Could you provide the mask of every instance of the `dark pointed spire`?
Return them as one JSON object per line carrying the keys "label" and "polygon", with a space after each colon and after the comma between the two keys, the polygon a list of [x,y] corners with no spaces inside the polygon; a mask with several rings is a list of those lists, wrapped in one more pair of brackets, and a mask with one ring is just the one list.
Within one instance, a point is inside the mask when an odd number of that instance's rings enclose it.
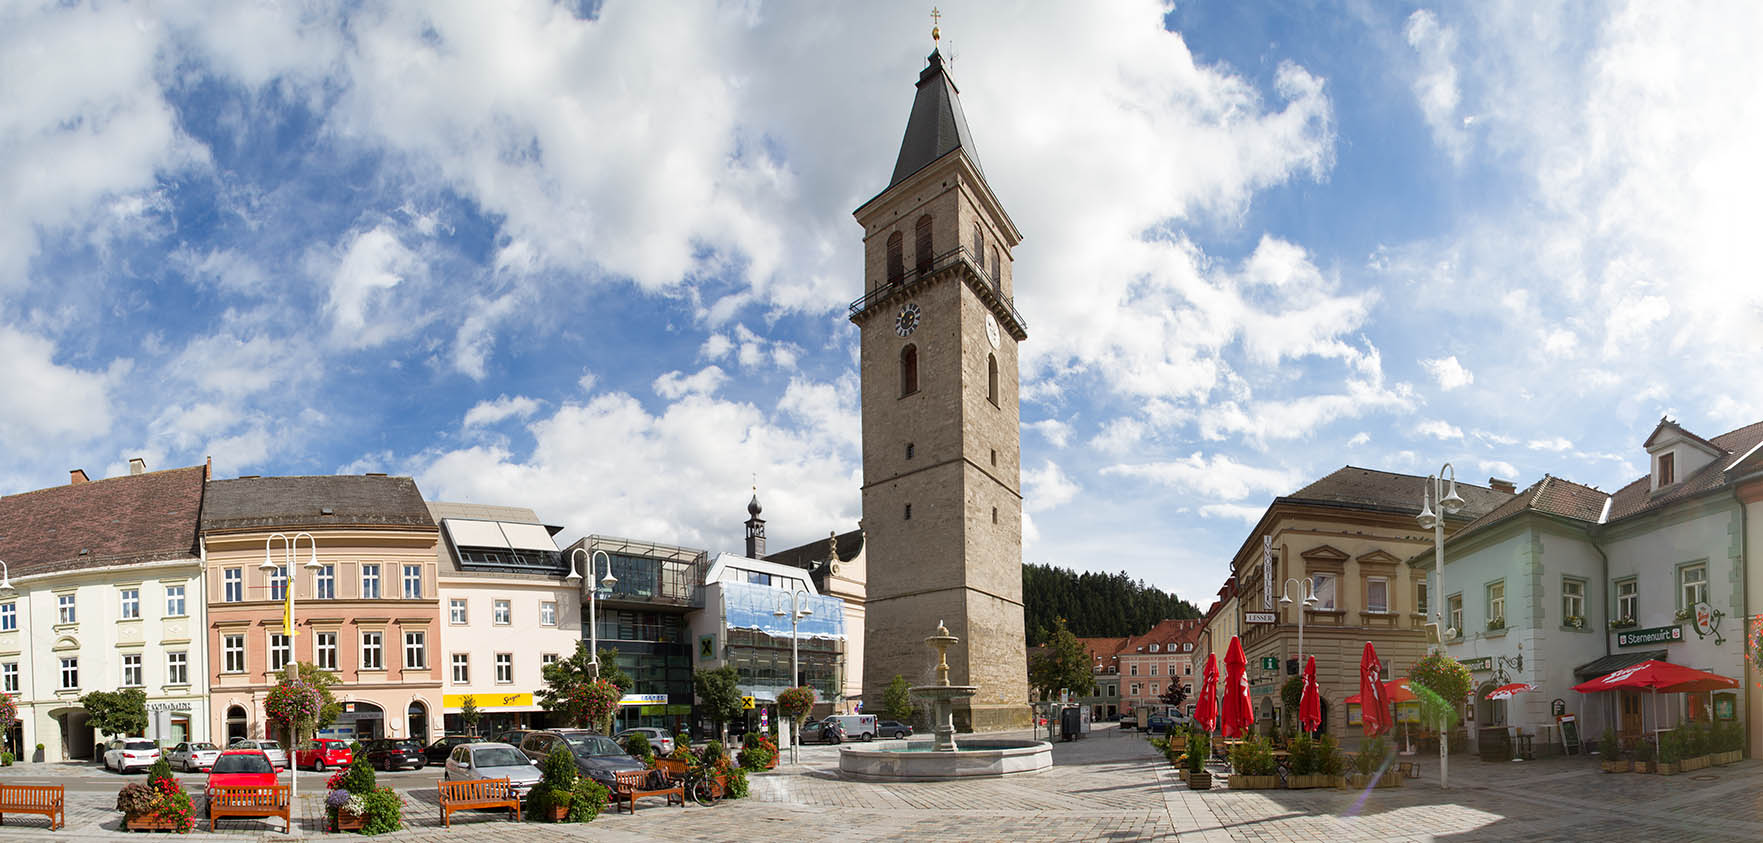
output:
{"label": "dark pointed spire", "polygon": [[940,50],[933,50],[917,84],[917,92],[889,187],[894,186],[948,153],[958,148],[963,149],[975,168],[982,170],[958,97],[958,90],[945,68]]}

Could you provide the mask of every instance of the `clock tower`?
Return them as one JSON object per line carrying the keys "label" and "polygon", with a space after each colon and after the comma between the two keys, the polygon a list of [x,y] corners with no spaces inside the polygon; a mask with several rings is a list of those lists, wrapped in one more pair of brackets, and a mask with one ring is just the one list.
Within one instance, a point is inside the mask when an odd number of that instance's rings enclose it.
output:
{"label": "clock tower", "polygon": [[954,85],[939,52],[933,51],[922,73],[897,161],[887,188],[854,212],[864,231],[864,296],[851,305],[851,321],[860,328],[863,467],[862,506],[869,567],[864,677],[866,711],[879,712],[884,691],[896,674],[913,684],[929,684],[934,655],[922,642],[942,621],[962,640],[948,652],[951,684],[979,686],[978,694],[955,714],[958,727],[985,731],[1029,726],[1021,573],[1020,422],[1018,406],[1018,344],[1027,338],[1025,323],[1014,307],[1011,255],[1021,236],[986,182]]}

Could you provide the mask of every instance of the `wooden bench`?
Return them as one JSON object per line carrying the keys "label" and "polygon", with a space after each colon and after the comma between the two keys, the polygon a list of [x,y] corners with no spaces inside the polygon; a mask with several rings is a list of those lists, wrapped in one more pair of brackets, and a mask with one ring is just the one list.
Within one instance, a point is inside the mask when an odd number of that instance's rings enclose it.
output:
{"label": "wooden bench", "polygon": [[223,817],[268,818],[281,817],[285,824],[284,833],[291,833],[290,788],[282,784],[269,787],[217,787],[209,789],[206,795],[211,832],[217,819]]}
{"label": "wooden bench", "polygon": [[[640,797],[661,796],[667,799],[668,804],[672,804],[677,800],[682,807],[684,803],[683,769],[677,774],[670,770],[665,770],[669,785],[660,788],[652,787],[647,783],[652,771],[624,771],[615,773],[615,789],[612,794],[616,812],[621,804],[625,805],[632,814],[635,810],[635,801]],[[672,762],[684,768],[683,762]],[[662,770],[659,760],[657,769]]]}
{"label": "wooden bench", "polygon": [[63,786],[0,785],[0,824],[3,824],[5,814],[35,814],[47,817],[52,831],[65,826],[65,795]]}
{"label": "wooden bench", "polygon": [[450,828],[450,818],[452,813],[459,810],[473,810],[503,808],[511,809],[516,821],[521,820],[521,801],[514,795],[509,778],[460,781],[440,781],[439,786],[439,804],[445,826]]}

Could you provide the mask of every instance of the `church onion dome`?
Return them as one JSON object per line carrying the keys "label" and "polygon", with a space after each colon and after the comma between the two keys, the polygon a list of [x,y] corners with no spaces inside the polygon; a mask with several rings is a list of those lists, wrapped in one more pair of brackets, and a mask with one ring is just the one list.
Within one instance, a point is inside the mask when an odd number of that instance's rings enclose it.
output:
{"label": "church onion dome", "polygon": [[747,506],[747,510],[751,517],[757,518],[760,515],[762,508],[757,498],[755,493]]}

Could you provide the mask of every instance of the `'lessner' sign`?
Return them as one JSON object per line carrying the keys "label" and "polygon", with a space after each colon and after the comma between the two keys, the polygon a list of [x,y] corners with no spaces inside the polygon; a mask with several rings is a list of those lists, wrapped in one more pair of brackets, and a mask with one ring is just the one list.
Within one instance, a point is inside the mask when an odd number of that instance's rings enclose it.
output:
{"label": "'lessner' sign", "polygon": [[1624,631],[1617,634],[1617,646],[1621,647],[1647,645],[1661,643],[1681,642],[1683,638],[1683,629],[1681,624],[1675,625]]}

